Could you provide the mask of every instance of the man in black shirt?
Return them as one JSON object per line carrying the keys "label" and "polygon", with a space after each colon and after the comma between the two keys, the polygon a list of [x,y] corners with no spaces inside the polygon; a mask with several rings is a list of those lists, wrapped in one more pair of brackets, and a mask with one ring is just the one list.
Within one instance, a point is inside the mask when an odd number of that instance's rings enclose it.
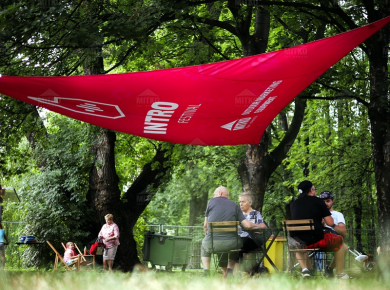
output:
{"label": "man in black shirt", "polygon": [[[305,219],[313,219],[315,229],[314,233],[300,232],[293,232],[292,236],[297,238],[306,244],[305,248],[319,248],[325,251],[335,251],[336,271],[337,275],[335,276],[341,279],[349,279],[350,277],[345,273],[343,273],[345,253],[349,250],[343,242],[343,237],[330,233],[324,233],[322,224],[323,220],[330,227],[334,228],[335,224],[330,212],[323,200],[317,197],[315,188],[311,182],[307,180],[305,180],[298,185],[298,190],[300,194],[297,199],[291,205],[292,220]],[[305,278],[310,277],[310,271],[312,267],[311,263],[308,257],[307,253],[297,253],[296,257],[302,269],[302,276]]]}

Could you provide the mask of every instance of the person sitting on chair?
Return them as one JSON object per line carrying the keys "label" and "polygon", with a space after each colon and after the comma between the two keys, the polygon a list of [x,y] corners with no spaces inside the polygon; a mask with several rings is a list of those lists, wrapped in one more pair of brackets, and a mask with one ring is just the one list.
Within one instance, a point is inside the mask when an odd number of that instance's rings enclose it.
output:
{"label": "person sitting on chair", "polygon": [[[249,193],[242,193],[239,197],[240,208],[242,211],[244,216],[249,222],[257,224],[261,224],[265,228],[267,227],[260,212],[252,208],[253,198]],[[242,230],[237,233],[241,238],[243,245],[242,249],[239,254],[240,256],[240,261],[243,256],[249,257],[250,253],[258,249],[257,245],[250,236],[248,232]],[[228,256],[225,252],[219,256],[219,266],[222,268],[224,276],[226,276],[227,265],[228,261]],[[245,268],[249,269],[251,266]]]}
{"label": "person sitting on chair", "polygon": [[[264,227],[247,221],[238,205],[229,199],[229,190],[225,187],[221,186],[216,189],[214,193],[214,196],[209,202],[206,210],[204,224],[204,229],[205,237],[202,242],[201,253],[202,262],[205,276],[209,276],[210,268],[211,253],[213,252],[211,239],[211,235],[208,229],[208,223],[211,222],[234,221],[239,221],[245,229],[259,229]],[[215,233],[215,239],[213,243],[215,250],[221,252],[243,247],[241,239],[237,239],[237,232],[227,232],[225,233]],[[227,275],[231,274],[233,271],[235,263],[238,257],[238,253],[234,255],[229,255]]]}
{"label": "person sitting on chair", "polygon": [[[245,217],[248,221],[252,223],[261,225],[261,228],[267,228],[267,227],[260,212],[252,208],[253,199],[251,195],[247,193],[242,193],[239,198],[240,203],[240,207]],[[250,236],[248,232],[244,231],[240,231],[239,234],[243,241],[243,245],[242,252],[245,253],[249,253],[257,249],[258,247],[257,245]]]}
{"label": "person sitting on chair", "polygon": [[[350,279],[349,275],[343,272],[345,255],[348,249],[343,242],[343,237],[332,233],[324,232],[322,228],[322,219],[328,225],[334,228],[335,226],[334,221],[329,210],[324,202],[316,196],[316,191],[311,181],[305,180],[298,185],[299,197],[290,205],[292,220],[307,219],[312,219],[314,223],[314,234],[296,231],[294,234],[297,239],[304,242],[307,246],[304,247],[307,249],[318,248],[324,251],[335,251],[334,257],[335,257],[337,277],[341,279]],[[296,257],[302,269],[302,277],[305,278],[312,276],[310,274],[313,269],[312,265],[307,253],[296,252]]]}
{"label": "person sitting on chair", "polygon": [[[338,235],[341,235],[344,239],[346,236],[347,232],[345,219],[343,214],[333,209],[334,199],[334,195],[329,191],[325,191],[321,192],[320,197],[325,203],[330,212],[332,217],[334,221],[335,226],[333,228],[325,224],[323,224],[325,227],[324,231],[329,231]],[[325,266],[325,274],[330,278],[334,277],[333,268],[334,270],[335,264],[335,259],[333,258],[330,264]],[[344,246],[348,248],[347,244]]]}
{"label": "person sitting on chair", "polygon": [[68,265],[69,265],[77,261],[79,255],[77,254],[75,250],[75,246],[73,242],[67,242],[66,245],[66,250],[64,254],[64,262]]}
{"label": "person sitting on chair", "polygon": [[[252,207],[253,200],[252,196],[248,193],[242,193],[239,198],[240,203],[240,207],[245,217],[248,221],[252,223],[261,225],[262,228],[267,228],[267,225],[265,223],[261,214],[258,210],[254,210]],[[248,232],[244,231],[239,231],[238,235],[239,234],[243,242],[243,246],[242,250],[240,254],[244,257],[249,257],[251,252],[252,252],[259,248],[255,242],[250,236]]]}

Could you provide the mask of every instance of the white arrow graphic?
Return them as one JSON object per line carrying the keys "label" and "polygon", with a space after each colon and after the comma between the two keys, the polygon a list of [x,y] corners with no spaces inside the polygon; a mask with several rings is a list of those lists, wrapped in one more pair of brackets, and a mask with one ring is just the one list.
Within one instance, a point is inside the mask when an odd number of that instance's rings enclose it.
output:
{"label": "white arrow graphic", "polygon": [[234,121],[229,123],[222,126],[221,127],[228,130],[232,131],[241,130],[245,128],[245,127],[252,118],[250,117],[246,118],[244,118],[237,120]]}
{"label": "white arrow graphic", "polygon": [[233,126],[237,121],[238,120],[236,120],[232,122],[224,125],[220,127],[222,127],[223,128],[231,131]]}
{"label": "white arrow graphic", "polygon": [[43,98],[28,96],[28,98],[42,104],[47,104],[51,106],[59,107],[67,110],[82,114],[90,115],[105,118],[116,119],[126,117],[117,105],[96,102],[87,100],[70,98],[56,97],[45,97]]}

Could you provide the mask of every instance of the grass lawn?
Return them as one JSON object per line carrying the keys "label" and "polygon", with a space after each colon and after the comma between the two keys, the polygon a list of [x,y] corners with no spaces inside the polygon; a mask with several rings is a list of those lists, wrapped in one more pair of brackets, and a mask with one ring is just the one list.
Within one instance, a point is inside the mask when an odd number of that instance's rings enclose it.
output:
{"label": "grass lawn", "polygon": [[310,289],[339,290],[357,289],[374,290],[390,289],[390,285],[388,277],[380,278],[374,273],[363,273],[355,275],[355,278],[348,281],[343,281],[335,279],[326,279],[321,276],[315,278],[303,280],[299,278],[292,278],[287,273],[277,274],[266,274],[256,277],[249,278],[243,275],[235,276],[224,280],[218,273],[214,276],[206,278],[202,277],[202,272],[174,272],[170,273],[149,271],[149,272],[130,273],[114,272],[110,273],[97,271],[93,272],[89,271],[73,272],[32,272],[0,271],[0,290],[44,290],[48,289],[69,290],[115,290],[119,289],[146,290],[158,290],[162,289],[177,290],[198,290],[202,289],[213,290],[250,290],[254,289],[279,290],[295,289],[300,290]]}

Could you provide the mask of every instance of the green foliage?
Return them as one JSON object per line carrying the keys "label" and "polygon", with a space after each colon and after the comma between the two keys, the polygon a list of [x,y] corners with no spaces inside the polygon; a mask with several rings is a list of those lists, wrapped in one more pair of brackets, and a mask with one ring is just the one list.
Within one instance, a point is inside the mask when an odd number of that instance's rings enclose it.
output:
{"label": "green foliage", "polygon": [[[145,233],[149,230],[146,226],[147,224],[144,218],[142,216],[140,217],[139,217],[133,229],[134,238],[136,243],[137,243],[137,249],[138,257],[142,262],[143,260],[143,246],[145,237]],[[147,209],[143,212],[143,216],[147,216],[148,214],[148,209]]]}
{"label": "green foliage", "polygon": [[[328,190],[332,191],[336,197],[335,209],[340,211],[345,215],[348,227],[375,228],[376,213],[374,209],[376,201],[374,185],[374,179],[372,159],[372,153],[370,145],[370,128],[367,119],[367,109],[357,102],[348,100],[326,101],[315,100],[308,103],[307,111],[303,126],[297,139],[293,145],[283,165],[273,175],[271,179],[264,212],[265,217],[270,213],[279,220],[285,218],[286,212],[284,205],[288,205],[297,195],[296,187],[298,183],[304,179],[309,179],[315,184],[318,196],[321,191]],[[343,79],[339,78],[338,82],[347,81],[351,74],[345,74]],[[332,94],[323,88],[322,93]],[[362,85],[356,82],[357,89]],[[365,89],[359,89],[363,95]],[[365,216],[361,224],[359,220]]]}
{"label": "green foliage", "polygon": [[[73,241],[81,245],[86,244],[85,239],[89,233],[84,230],[89,222],[89,211],[86,201],[86,193],[88,189],[88,175],[93,161],[89,151],[94,141],[95,127],[55,114],[48,113],[47,121],[48,135],[43,144],[38,146],[34,153],[36,160],[40,165],[41,170],[36,169],[29,173],[24,174],[22,180],[18,186],[18,191],[21,201],[17,212],[14,212],[12,219],[26,222],[26,226],[18,234],[34,235],[40,241],[48,240],[57,245],[61,242]],[[52,260],[49,256],[51,253],[43,248],[26,249],[23,256],[26,265],[44,266],[47,261]],[[5,214],[6,218],[9,210],[14,210],[14,208],[7,208]]]}
{"label": "green foliage", "polygon": [[115,147],[116,169],[117,174],[120,180],[119,187],[123,192],[126,192],[128,188],[138,176],[144,166],[152,160],[156,152],[156,148],[161,142],[150,140],[144,138],[121,133],[116,133],[117,138]]}
{"label": "green foliage", "polygon": [[[301,94],[316,99],[308,102],[304,122],[297,139],[290,149],[288,156],[273,174],[268,184],[263,213],[265,217],[269,216],[279,221],[288,217],[288,207],[298,194],[296,188],[299,182],[305,179],[312,180],[317,189],[317,194],[324,190],[329,190],[335,193],[336,197],[335,209],[343,212],[346,218],[348,227],[376,228],[376,205],[374,173],[372,159],[370,125],[368,121],[367,109],[363,102],[369,100],[368,63],[361,48],[357,48],[329,70]],[[269,49],[287,47],[301,43],[316,37],[316,26],[319,27],[319,19],[325,19],[319,10],[320,18],[314,19],[307,15],[307,11],[299,10],[294,13],[287,13],[284,9],[283,14],[278,14],[271,23],[272,26]],[[280,140],[283,134],[276,118],[273,123],[273,136],[271,149],[278,144],[275,140]],[[340,32],[339,27],[335,28],[335,22],[330,21],[325,30],[325,35],[329,36]],[[362,12],[350,1],[340,3],[352,14]],[[292,113],[287,106],[284,111],[288,118],[292,118]],[[356,17],[357,25],[363,25],[362,18]],[[335,101],[321,100],[322,97],[335,98]],[[278,24],[283,23],[285,30]],[[274,10],[275,15],[279,10]]]}
{"label": "green foliage", "polygon": [[[165,224],[188,225],[189,219],[190,203],[191,199],[200,199],[206,192],[211,197],[216,187],[223,185],[229,189],[230,193],[230,199],[237,201],[238,196],[241,192],[241,183],[237,171],[237,167],[244,154],[244,146],[216,147],[182,146],[175,146],[173,153],[172,161],[175,165],[171,180],[165,187],[159,190],[148,207],[149,215],[145,217],[149,224]],[[202,224],[204,213],[203,211],[202,215],[198,216],[198,225]]]}
{"label": "green foliage", "polygon": [[[243,53],[235,28],[243,24],[243,17],[259,7],[243,4],[238,5],[237,15],[233,15],[229,1],[135,1],[129,0],[107,1],[0,1],[0,72],[9,75],[72,75],[84,73],[84,65],[92,59],[102,58],[107,72],[126,72],[178,67],[212,62],[241,57]],[[375,227],[376,213],[374,209],[376,201],[371,147],[371,135],[366,108],[361,104],[368,100],[369,90],[367,59],[359,48],[332,68],[303,93],[307,96],[341,98],[334,101],[309,101],[304,124],[284,163],[272,175],[268,183],[263,214],[266,220],[286,218],[286,205],[297,197],[296,186],[303,179],[312,179],[319,191],[327,189],[336,193],[336,208],[345,214],[348,226],[359,226],[359,215],[364,217],[362,227]],[[95,128],[54,114],[49,114],[45,124],[42,123],[35,107],[0,95],[0,178],[5,179],[3,184],[17,187],[23,200],[19,207],[9,204],[4,215],[7,219],[27,221],[27,225],[23,232],[58,243],[70,239],[76,242],[85,242],[88,212],[86,197],[89,170],[92,163],[91,150],[97,141]],[[135,227],[135,237],[139,246],[143,242],[144,223],[166,223],[186,225],[189,217],[189,201],[213,190],[220,185],[227,185],[235,202],[242,187],[236,169],[244,156],[244,147],[205,147],[174,145],[118,133],[115,151],[116,165],[120,190],[125,191],[138,176],[144,165],[151,161],[158,146],[169,147],[173,166],[153,200]],[[290,1],[288,7],[279,2],[269,7],[271,14],[271,28],[267,52],[315,40],[323,31],[326,37],[347,29],[341,18],[331,14],[338,9],[331,7],[322,11],[316,8],[338,4],[357,25],[366,24],[366,14],[360,2],[346,1],[329,3],[322,1]],[[278,145],[284,134],[280,119],[276,118],[272,124],[270,152]],[[48,254],[28,248],[23,259],[38,266],[38,259]],[[247,31],[251,35],[255,28],[254,13]],[[289,120],[293,115],[291,105],[283,110]],[[357,96],[361,102],[342,99],[346,96]]]}
{"label": "green foliage", "polygon": [[27,142],[26,137],[39,136],[43,132],[36,108],[33,106],[5,96],[0,96],[0,175],[0,179],[9,178],[26,172],[30,167],[28,163],[29,159],[25,157],[31,156],[31,150]]}

